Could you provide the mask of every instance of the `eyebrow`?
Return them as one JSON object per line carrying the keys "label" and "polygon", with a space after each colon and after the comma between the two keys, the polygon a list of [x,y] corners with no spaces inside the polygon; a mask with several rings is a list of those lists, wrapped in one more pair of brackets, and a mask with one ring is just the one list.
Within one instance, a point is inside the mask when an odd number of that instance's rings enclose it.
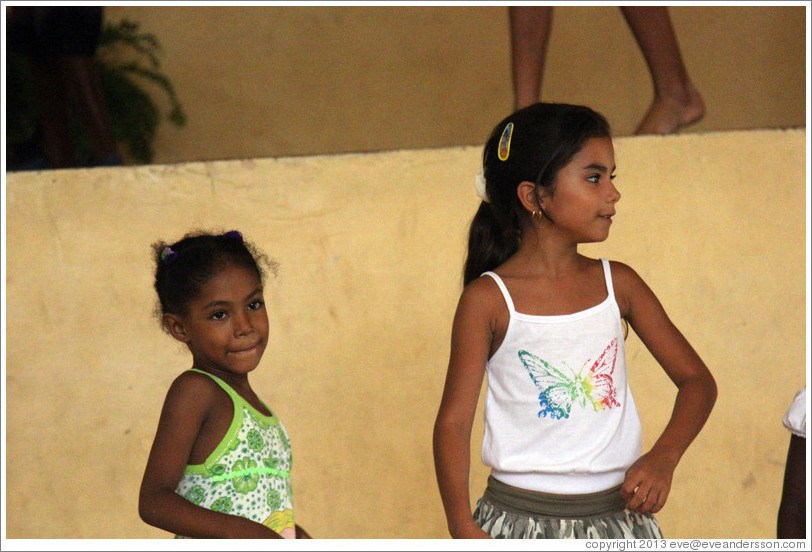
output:
{"label": "eyebrow", "polygon": [[[206,309],[218,306],[226,306],[231,304],[231,302],[222,300],[215,300],[203,306],[203,309]],[[256,295],[262,293],[263,289],[259,287],[246,296],[245,300],[250,299]]]}
{"label": "eyebrow", "polygon": [[611,171],[609,171],[607,167],[596,163],[593,163],[583,167],[583,170],[597,170],[603,172],[615,172],[617,167],[613,166]]}

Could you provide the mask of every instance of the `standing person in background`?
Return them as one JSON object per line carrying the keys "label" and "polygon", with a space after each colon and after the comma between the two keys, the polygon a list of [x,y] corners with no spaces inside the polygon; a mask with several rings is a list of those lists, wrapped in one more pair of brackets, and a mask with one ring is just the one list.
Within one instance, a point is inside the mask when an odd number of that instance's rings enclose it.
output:
{"label": "standing person in background", "polygon": [[[103,23],[103,6],[14,6],[8,8],[8,49],[27,55],[30,61],[42,120],[42,149],[45,160],[33,168],[69,168],[81,166],[114,166],[123,164],[118,150],[95,58]],[[79,119],[87,132],[89,140],[89,159],[83,160],[76,159],[76,144],[72,135],[70,113],[74,108],[78,111]]]}
{"label": "standing person in background", "polygon": [[[663,6],[622,6],[621,10],[645,58],[654,86],[654,99],[649,109],[636,130],[635,134],[668,134],[676,132],[680,127],[699,121],[704,114],[704,102],[689,77],[681,56],[676,37],[667,8]],[[514,109],[520,109],[539,101],[547,49],[552,22],[553,6],[510,6],[509,10],[514,94]]]}

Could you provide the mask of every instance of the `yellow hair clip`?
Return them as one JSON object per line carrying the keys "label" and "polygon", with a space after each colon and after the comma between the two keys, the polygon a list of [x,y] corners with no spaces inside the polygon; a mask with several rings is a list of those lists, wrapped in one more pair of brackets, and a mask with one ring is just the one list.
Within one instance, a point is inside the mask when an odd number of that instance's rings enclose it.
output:
{"label": "yellow hair clip", "polygon": [[509,158],[511,140],[514,126],[512,122],[509,122],[506,126],[502,133],[498,148],[498,157],[501,161],[505,161]]}

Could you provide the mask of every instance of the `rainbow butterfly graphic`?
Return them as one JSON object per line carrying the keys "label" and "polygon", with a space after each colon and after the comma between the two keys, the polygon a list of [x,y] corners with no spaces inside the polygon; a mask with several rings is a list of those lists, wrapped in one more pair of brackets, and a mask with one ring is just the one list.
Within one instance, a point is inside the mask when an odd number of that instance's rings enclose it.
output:
{"label": "rainbow butterfly graphic", "polygon": [[[572,378],[549,363],[527,351],[521,349],[518,354],[522,363],[527,370],[533,382],[540,391],[539,397],[541,409],[538,414],[538,418],[549,417],[553,419],[569,418],[572,405],[578,401],[583,409],[589,402],[596,412],[621,405],[616,399],[616,390],[612,377],[614,370],[618,347],[617,339],[613,339],[595,361],[587,360],[577,374],[567,365],[567,369],[572,373]],[[591,366],[585,371],[591,361]]]}

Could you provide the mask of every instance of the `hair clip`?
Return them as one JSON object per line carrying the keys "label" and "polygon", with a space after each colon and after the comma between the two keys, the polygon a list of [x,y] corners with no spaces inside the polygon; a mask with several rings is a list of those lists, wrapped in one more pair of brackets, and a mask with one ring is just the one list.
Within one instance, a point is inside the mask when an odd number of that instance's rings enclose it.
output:
{"label": "hair clip", "polygon": [[501,136],[498,147],[498,159],[505,162],[508,158],[510,153],[510,148],[514,126],[513,122],[509,122],[504,129]]}
{"label": "hair clip", "polygon": [[171,249],[171,247],[167,246],[162,251],[160,257],[162,263],[166,266],[170,265],[177,260],[178,256],[177,252]]}
{"label": "hair clip", "polygon": [[223,234],[223,237],[227,239],[232,239],[237,240],[241,243],[243,242],[243,238],[242,233],[236,230],[232,230],[227,232]]}

